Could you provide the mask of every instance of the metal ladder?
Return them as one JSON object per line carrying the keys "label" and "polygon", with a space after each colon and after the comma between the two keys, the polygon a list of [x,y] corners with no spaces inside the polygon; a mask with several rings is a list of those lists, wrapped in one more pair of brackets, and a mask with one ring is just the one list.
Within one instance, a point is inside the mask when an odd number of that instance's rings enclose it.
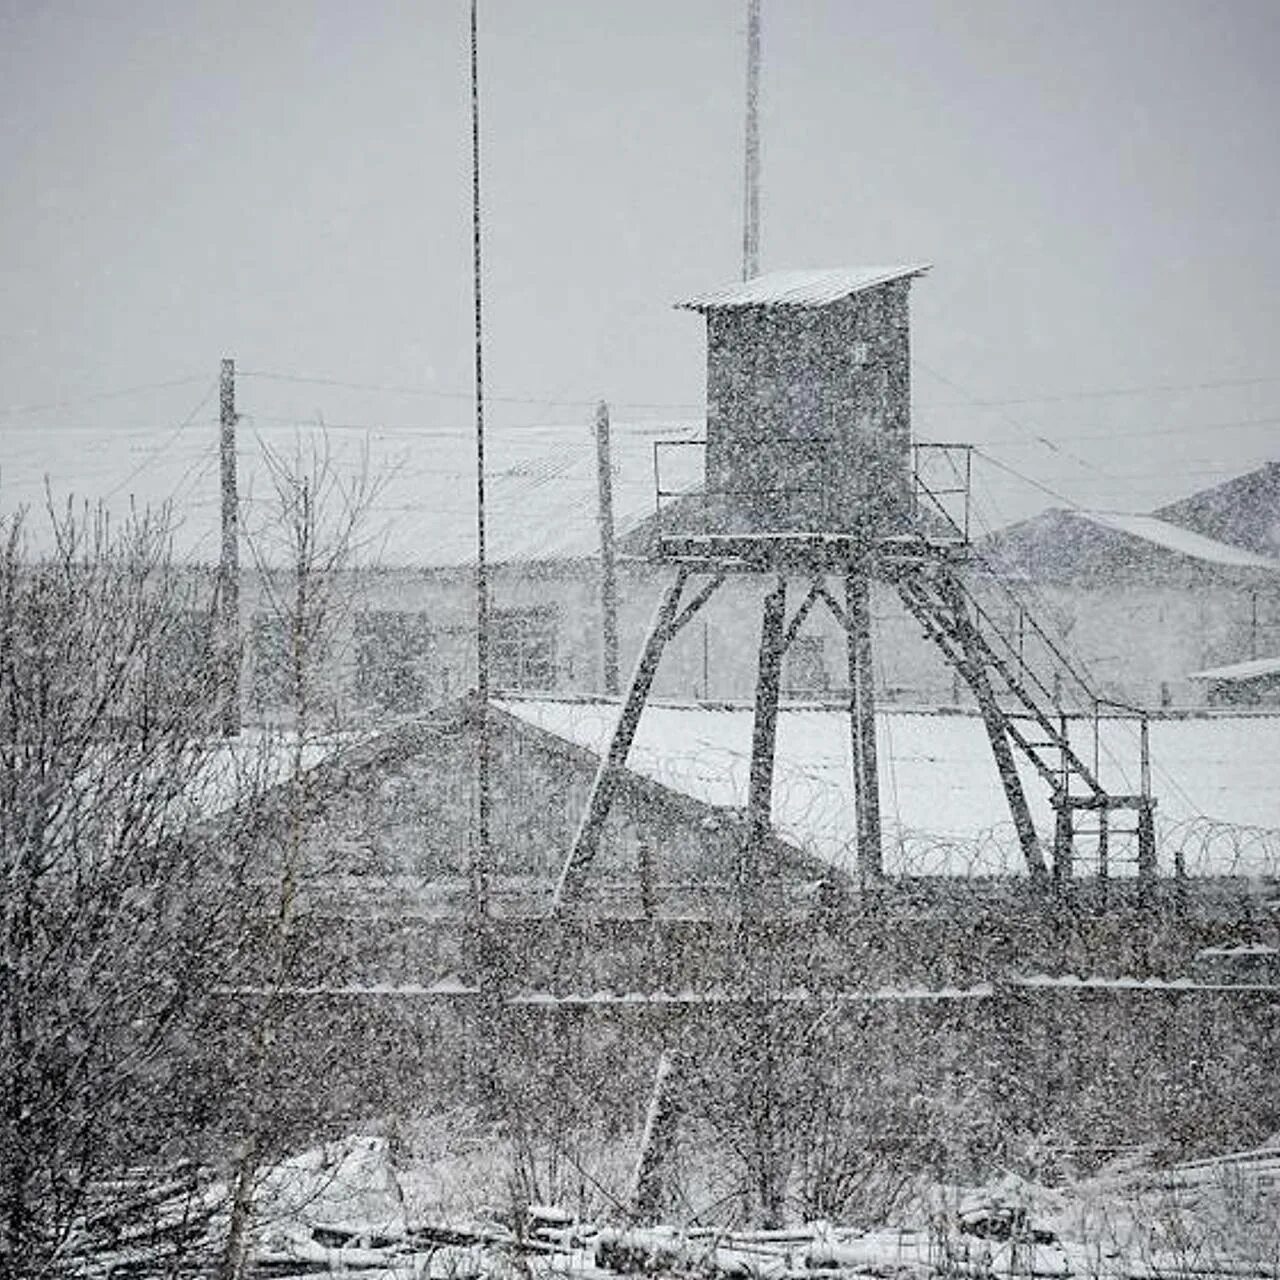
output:
{"label": "metal ladder", "polygon": [[[1112,840],[1117,836],[1136,839],[1136,867],[1140,891],[1149,889],[1156,877],[1154,802],[1150,788],[1149,727],[1146,712],[1097,697],[1047,633],[1028,614],[1020,613],[1019,636],[1011,638],[946,561],[906,561],[894,569],[894,582],[904,605],[973,692],[985,725],[1028,868],[1033,878],[1048,874],[1013,753],[1019,751],[1048,786],[1055,816],[1051,876],[1061,884],[1075,876],[1078,844],[1091,838],[1095,848],[1094,872],[1105,881],[1121,861]],[[1112,792],[1100,781],[1099,756],[1100,726],[1105,706],[1132,716],[1140,728],[1140,786],[1136,792]],[[1072,719],[1061,707],[1064,675],[1088,710],[1074,720],[1092,720],[1093,762],[1086,760],[1069,733]],[[1052,670],[1042,673],[1026,660],[1022,626],[1027,622],[1052,663]],[[1133,814],[1132,827],[1117,827],[1112,818],[1121,813]]]}

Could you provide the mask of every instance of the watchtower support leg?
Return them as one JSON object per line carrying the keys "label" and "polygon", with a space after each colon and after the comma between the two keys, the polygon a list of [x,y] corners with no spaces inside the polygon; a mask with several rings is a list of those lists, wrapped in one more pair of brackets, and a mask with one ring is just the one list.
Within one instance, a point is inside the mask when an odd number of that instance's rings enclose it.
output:
{"label": "watchtower support leg", "polygon": [[766,880],[773,882],[777,869],[767,864],[766,853],[771,839],[772,819],[772,794],[782,662],[786,646],[786,579],[781,577],[764,599],[756,690],[748,800],[748,832],[743,871],[745,891],[749,898],[759,899]]}
{"label": "watchtower support leg", "polygon": [[[584,815],[578,828],[573,845],[564,863],[552,900],[552,913],[558,913],[578,889],[582,872],[598,851],[605,821],[666,645],[678,629],[677,610],[691,571],[683,565],[656,610],[646,641],[639,658],[607,752],[597,769]],[[685,620],[692,615],[690,610],[709,596],[710,590],[704,590],[682,616]]]}
{"label": "watchtower support leg", "polygon": [[1068,796],[1064,793],[1054,797],[1053,803],[1055,808],[1055,831],[1053,877],[1055,882],[1064,887],[1074,878],[1074,824]]}
{"label": "watchtower support leg", "polygon": [[865,572],[852,568],[845,577],[845,623],[847,647],[859,882],[864,886],[877,882],[883,875],[882,837],[879,798],[879,784],[869,579]]}

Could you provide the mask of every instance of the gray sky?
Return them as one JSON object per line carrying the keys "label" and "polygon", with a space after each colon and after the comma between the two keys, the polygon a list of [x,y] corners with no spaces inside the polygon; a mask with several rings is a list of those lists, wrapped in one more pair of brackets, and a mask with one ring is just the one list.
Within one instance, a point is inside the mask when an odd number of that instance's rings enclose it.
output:
{"label": "gray sky", "polygon": [[[905,0],[764,0],[762,267],[831,266],[926,260],[936,268],[914,288],[915,428],[921,438],[977,440],[1006,465],[1083,505],[1140,510],[1280,455],[1280,181],[1276,150],[1280,5],[1275,0],[925,3]],[[466,0],[400,3],[9,2],[0,15],[0,293],[0,506],[31,496],[40,473],[81,492],[163,492],[179,465],[185,500],[212,498],[215,400],[202,401],[225,353],[247,370],[465,393],[472,379]],[[481,0],[488,366],[494,403],[494,436],[589,418],[586,405],[542,403],[610,398],[619,417],[695,417],[703,395],[703,324],[669,305],[684,294],[731,281],[739,273],[745,0]],[[239,404],[263,437],[297,419],[466,430],[469,401],[245,378]],[[980,475],[992,524],[1056,500],[989,465]],[[180,387],[19,413],[16,408],[189,377]]]}

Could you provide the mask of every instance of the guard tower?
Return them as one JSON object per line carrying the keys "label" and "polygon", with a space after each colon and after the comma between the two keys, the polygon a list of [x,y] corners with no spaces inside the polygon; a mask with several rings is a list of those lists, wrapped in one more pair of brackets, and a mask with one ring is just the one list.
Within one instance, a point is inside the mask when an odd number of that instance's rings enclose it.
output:
{"label": "guard tower", "polygon": [[[908,293],[912,282],[930,269],[921,265],[770,273],[677,304],[703,314],[708,328],[706,440],[662,442],[655,449],[659,559],[671,565],[674,577],[654,620],[556,891],[557,911],[571,904],[592,858],[664,649],[732,573],[765,577],[742,880],[764,909],[771,880],[771,800],[781,666],[785,653],[814,606],[829,608],[846,634],[858,877],[865,888],[883,878],[869,596],[873,579],[888,583],[972,693],[979,707],[1029,875],[1038,883],[1071,881],[1078,842],[1087,833],[1095,842],[1098,874],[1105,879],[1117,861],[1112,836],[1134,836],[1139,884],[1149,889],[1155,874],[1153,810],[1146,754],[1146,720],[1141,718],[1141,784],[1117,795],[1100,782],[1099,729],[1104,706],[1047,633],[1025,614],[1011,637],[970,592],[960,571],[969,556],[970,446],[912,444],[910,422]],[[1054,814],[1053,866],[1047,866],[1014,753],[1020,754],[1047,785]],[[705,449],[704,484],[695,492],[664,486],[664,454],[688,448]],[[1091,714],[1093,761],[1079,721],[1066,711],[1066,698]],[[1133,815],[1133,827],[1116,827],[1110,819],[1119,810]],[[1028,662],[1029,648],[1049,659],[1049,671]]]}

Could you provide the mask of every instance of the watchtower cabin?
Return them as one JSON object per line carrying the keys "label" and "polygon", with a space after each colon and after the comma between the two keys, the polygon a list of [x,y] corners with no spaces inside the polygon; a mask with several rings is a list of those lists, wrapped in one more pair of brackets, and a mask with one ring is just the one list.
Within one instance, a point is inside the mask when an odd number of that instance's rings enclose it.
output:
{"label": "watchtower cabin", "polygon": [[[558,909],[571,899],[599,844],[601,830],[665,647],[731,575],[758,575],[764,584],[741,884],[762,890],[754,908],[767,913],[777,712],[782,660],[815,605],[830,610],[847,637],[857,879],[864,889],[883,881],[870,582],[887,582],[970,691],[979,709],[1029,877],[1035,884],[1069,884],[1090,856],[1100,882],[1132,865],[1142,894],[1155,884],[1156,858],[1145,713],[1100,700],[1054,638],[1022,611],[1017,635],[1009,635],[970,590],[963,570],[968,556],[970,447],[911,441],[908,291],[927,265],[768,273],[676,304],[704,315],[707,327],[707,417],[705,438],[656,445],[657,559],[670,565],[674,579],[654,619],[555,895]],[[1132,716],[1140,739],[1139,788],[1116,793],[1102,782],[1099,724],[1104,714]],[[1052,866],[1047,865],[1025,785],[1027,779],[1047,790],[1052,811]],[[665,480],[671,451],[705,450],[701,485]]]}
{"label": "watchtower cabin", "polygon": [[911,281],[929,268],[918,266],[778,272],[692,298],[678,306],[704,314],[707,327],[707,397],[705,495],[707,533],[856,533],[868,538],[907,530],[911,503],[910,354],[908,295]]}

